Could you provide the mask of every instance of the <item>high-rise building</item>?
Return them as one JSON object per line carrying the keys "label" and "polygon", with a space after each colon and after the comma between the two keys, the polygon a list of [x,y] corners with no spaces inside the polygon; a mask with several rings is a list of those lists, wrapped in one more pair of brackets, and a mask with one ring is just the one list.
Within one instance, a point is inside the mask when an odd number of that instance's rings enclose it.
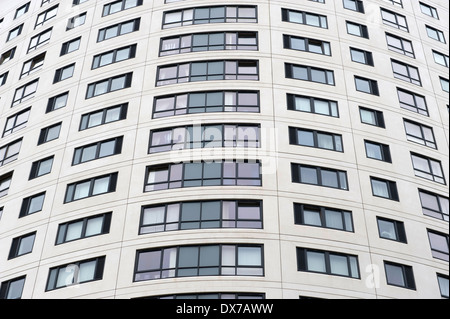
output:
{"label": "high-rise building", "polygon": [[269,299],[334,298],[449,298],[449,94],[449,2],[442,0],[234,0],[0,0],[0,298],[264,298]]}

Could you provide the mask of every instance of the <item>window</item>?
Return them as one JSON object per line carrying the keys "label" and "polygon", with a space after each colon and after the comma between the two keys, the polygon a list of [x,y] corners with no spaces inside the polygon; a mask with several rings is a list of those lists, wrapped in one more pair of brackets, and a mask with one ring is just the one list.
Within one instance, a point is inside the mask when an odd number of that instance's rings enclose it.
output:
{"label": "window", "polygon": [[19,219],[20,218],[42,211],[45,197],[45,192],[43,192],[23,199],[22,204],[19,215]]}
{"label": "window", "polygon": [[31,108],[27,108],[11,116],[7,119],[3,133],[3,137],[7,136],[25,127],[29,117],[31,110]]}
{"label": "window", "polygon": [[390,285],[415,290],[416,288],[413,272],[413,268],[410,266],[389,262],[384,261],[384,264],[386,275],[387,284]]}
{"label": "window", "polygon": [[0,198],[7,195],[8,193],[9,187],[10,187],[13,174],[12,172],[0,176]]}
{"label": "window", "polygon": [[367,65],[374,66],[373,56],[371,52],[358,49],[354,48],[350,48],[351,58],[353,62],[355,62]]}
{"label": "window", "polygon": [[428,116],[428,111],[427,104],[425,98],[425,97],[409,91],[403,89],[397,88],[398,98],[399,98],[400,106],[405,109],[418,113],[423,115]]}
{"label": "window", "polygon": [[60,51],[60,56],[73,52],[79,49],[81,41],[81,37],[80,37],[73,39],[62,44],[61,53]]}
{"label": "window", "polygon": [[136,7],[142,5],[143,1],[144,0],[121,0],[117,1],[114,1],[103,6],[103,11],[102,16],[106,16],[112,14],[125,10]]}
{"label": "window", "polygon": [[114,122],[126,119],[127,111],[128,107],[128,103],[118,105],[95,111],[85,114],[81,116],[80,126],[79,130],[81,131],[87,129]]}
{"label": "window", "polygon": [[12,40],[17,37],[21,34],[23,28],[23,24],[21,24],[13,29],[8,33],[7,42]]}
{"label": "window", "polygon": [[384,119],[383,112],[375,110],[362,107],[359,107],[361,122],[365,124],[376,126],[381,128],[385,128],[385,123]]}
{"label": "window", "polygon": [[240,112],[259,113],[260,109],[260,100],[258,91],[209,91],[205,92],[196,92],[165,96],[155,97],[153,111],[153,118],[157,118],[180,115],[186,114],[201,113],[228,112]]}
{"label": "window", "polygon": [[331,50],[330,43],[325,41],[308,38],[300,37],[289,35],[283,35],[283,41],[285,49],[289,49],[308,52],[331,56]]}
{"label": "window", "polygon": [[54,140],[59,138],[59,136],[61,128],[62,122],[55,124],[45,128],[41,129],[38,141],[38,145]]}
{"label": "window", "polygon": [[449,80],[442,77],[440,77],[440,81],[442,90],[448,93],[449,93]]}
{"label": "window", "polygon": [[65,223],[59,224],[57,236],[56,241],[56,245],[57,245],[77,240],[91,237],[109,233],[112,213],[106,213],[75,220]]}
{"label": "window", "polygon": [[47,282],[46,291],[49,291],[70,286],[99,280],[103,279],[103,275],[105,260],[105,256],[102,257],[94,258],[68,264],[52,268],[50,268]]}
{"label": "window", "polygon": [[288,9],[282,9],[282,21],[307,25],[317,27],[324,28],[328,28],[327,17],[325,16],[313,13]]}
{"label": "window", "polygon": [[115,155],[120,154],[122,150],[123,136],[116,138],[105,140],[77,148],[75,148],[73,160],[72,165],[75,165],[98,159]]}
{"label": "window", "polygon": [[342,135],[319,131],[306,129],[289,127],[290,144],[317,148],[329,150],[334,151],[343,152],[343,148]]}
{"label": "window", "polygon": [[437,51],[433,50],[432,49],[434,59],[436,63],[446,67],[449,68],[449,56],[441,53]]}
{"label": "window", "polygon": [[343,0],[343,4],[344,8],[354,11],[362,13],[364,13],[364,6],[363,1],[359,0]]}
{"label": "window", "polygon": [[445,37],[443,32],[435,28],[426,25],[426,29],[428,37],[432,39],[436,40],[443,43],[446,43]]}
{"label": "window", "polygon": [[348,21],[346,21],[346,25],[347,31],[348,34],[364,38],[369,39],[369,35],[367,26],[360,24]]}
{"label": "window", "polygon": [[12,244],[10,249],[8,259],[12,259],[32,252],[33,247],[36,235],[36,231],[32,233],[28,234],[18,237],[17,237],[12,240]]}
{"label": "window", "polygon": [[263,246],[259,245],[227,244],[218,244],[216,245],[180,246],[153,249],[149,250],[141,250],[137,252],[134,279],[135,282],[168,278],[195,276],[223,276],[227,275],[238,276],[264,276],[263,255]]}
{"label": "window", "polygon": [[421,82],[419,73],[418,68],[415,67],[402,62],[391,59],[392,67],[394,75],[395,78],[421,86]]}
{"label": "window", "polygon": [[379,92],[378,85],[377,81],[365,78],[358,76],[354,76],[355,82],[355,86],[357,91],[374,95],[379,95]]}
{"label": "window", "polygon": [[24,285],[25,283],[25,276],[15,278],[11,280],[5,281],[1,283],[0,292],[0,299],[21,299],[22,294]]}
{"label": "window", "polygon": [[379,197],[396,201],[399,201],[399,196],[398,194],[396,182],[395,182],[374,177],[370,177],[371,184],[372,188],[372,192],[373,196]]}
{"label": "window", "polygon": [[[156,296],[152,296],[145,299],[158,299],[162,300],[179,299],[220,299],[265,299],[265,293],[242,293],[224,292],[218,293],[213,292],[209,293],[204,293],[182,294],[170,295]],[[170,1],[166,0],[166,4]],[[176,2],[172,0],[171,2]]]}
{"label": "window", "polygon": [[5,165],[17,159],[19,154],[22,142],[22,139],[18,139],[18,140],[11,142],[10,143],[0,147],[0,167]]}
{"label": "window", "polygon": [[120,75],[93,83],[89,84],[87,88],[86,99],[87,99],[108,93],[127,88],[131,87],[132,81],[132,73],[128,73],[126,74]]}
{"label": "window", "polygon": [[28,12],[30,4],[30,2],[26,3],[26,4],[22,6],[17,9],[15,14],[14,19],[16,19]]}
{"label": "window", "polygon": [[437,147],[433,131],[433,128],[424,125],[410,120],[404,119],[404,123],[407,139],[407,140],[427,146],[431,148],[437,149]]}
{"label": "window", "polygon": [[39,27],[43,25],[48,21],[55,17],[57,14],[59,4],[54,6],[41,13],[37,16],[37,19],[35,24],[35,28]]}
{"label": "window", "polygon": [[215,23],[257,23],[257,11],[256,6],[214,6],[212,7],[200,7],[180,10],[165,12],[163,18],[163,29],[172,28],[189,25]]}
{"label": "window", "polygon": [[202,148],[221,147],[234,147],[257,148],[260,146],[260,127],[256,125],[238,124],[213,124],[211,125],[197,125],[157,130],[151,131],[149,154],[153,153],[176,150]]}
{"label": "window", "polygon": [[145,192],[186,187],[213,186],[261,186],[262,182],[260,172],[261,166],[259,161],[254,162],[222,161],[216,161],[212,162],[201,162],[159,165],[147,167],[146,181],[144,187]]}
{"label": "window", "polygon": [[49,174],[51,171],[54,159],[54,156],[51,156],[37,161],[32,163],[31,171],[30,173],[29,180],[39,177],[43,175]]}
{"label": "window", "polygon": [[348,190],[347,176],[347,172],[334,169],[322,167],[318,167],[300,164],[291,163],[292,177],[292,182],[333,188],[345,190]]}
{"label": "window", "polygon": [[73,0],[73,5],[76,6],[74,5],[79,5],[88,1],[89,0]]}
{"label": "window", "polygon": [[297,263],[298,271],[317,273],[360,279],[358,257],[353,255],[349,255],[341,253],[318,250],[297,247],[296,251],[297,253]]}
{"label": "window", "polygon": [[438,274],[437,277],[441,295],[442,298],[444,298],[448,299],[449,297],[449,277],[444,275]]}
{"label": "window", "polygon": [[50,28],[46,30],[31,38],[28,49],[27,53],[29,53],[32,51],[37,49],[46,44],[50,41],[50,39],[52,32],[52,28]]}
{"label": "window", "polygon": [[233,61],[218,61],[196,62],[187,63],[158,67],[157,81],[155,85],[161,86],[179,83],[220,80],[259,80],[259,68],[258,61],[244,60],[237,60]]}
{"label": "window", "polygon": [[119,36],[133,32],[134,32],[139,30],[140,22],[140,18],[130,20],[114,25],[104,28],[100,29],[98,34],[97,41],[98,42],[99,42],[113,38]]}
{"label": "window", "polygon": [[446,184],[445,179],[443,173],[441,162],[424,156],[419,154],[411,153],[411,155],[414,171],[416,176],[428,179],[442,184]]}
{"label": "window", "polygon": [[123,47],[94,56],[93,60],[92,69],[99,68],[111,64],[134,58],[136,54],[136,44],[124,47]]}
{"label": "window", "polygon": [[351,212],[333,208],[316,206],[314,205],[294,203],[294,216],[295,224],[298,225],[312,226],[343,231],[352,232],[354,231],[352,214]]}
{"label": "window", "polygon": [[364,141],[365,145],[366,155],[369,158],[378,160],[390,163],[392,162],[391,158],[390,149],[388,145],[376,142],[366,140]]}
{"label": "window", "polygon": [[8,71],[0,75],[0,86],[2,86],[6,83],[9,71],[8,73]]}
{"label": "window", "polygon": [[381,13],[382,19],[384,24],[397,28],[404,31],[409,32],[406,17],[402,15],[392,11],[382,8],[381,9]]}
{"label": "window", "polygon": [[288,109],[297,111],[310,113],[322,115],[334,117],[339,117],[338,104],[336,101],[329,100],[308,96],[289,94],[287,94],[287,101]]}
{"label": "window", "polygon": [[328,70],[314,67],[285,63],[285,68],[286,78],[308,81],[318,83],[331,85],[335,85],[334,77],[334,73],[332,70]]}
{"label": "window", "polygon": [[402,222],[385,218],[377,217],[377,221],[379,234],[380,238],[391,240],[403,243],[407,243],[406,233],[405,230],[404,223]]}
{"label": "window", "polygon": [[384,1],[389,3],[395,6],[397,6],[403,8],[402,0],[384,0]]}
{"label": "window", "polygon": [[422,2],[419,2],[422,13],[426,14],[427,15],[436,19],[439,19],[438,13],[436,9],[436,8],[433,7],[429,5]]}
{"label": "window", "polygon": [[434,193],[419,189],[419,194],[421,202],[422,210],[423,214],[432,217],[449,222],[449,198]]}
{"label": "window", "polygon": [[69,30],[73,29],[80,26],[84,24],[86,20],[86,12],[83,13],[77,16],[73,17],[69,19],[67,24],[66,31]]}
{"label": "window", "polygon": [[17,105],[32,98],[33,98],[38,86],[39,79],[36,79],[16,89],[13,99],[12,103],[12,107]]}
{"label": "window", "polygon": [[405,55],[409,57],[415,58],[415,55],[412,42],[411,41],[389,33],[386,33],[386,38],[388,49],[395,52]]}
{"label": "window", "polygon": [[428,229],[428,235],[433,258],[435,258],[443,260],[448,262],[449,260],[449,235]]}
{"label": "window", "polygon": [[42,0],[41,4],[41,8],[44,4],[52,3],[51,2],[55,0]]}
{"label": "window", "polygon": [[238,32],[222,32],[200,33],[163,38],[162,37],[159,56],[165,56],[184,53],[205,51],[226,50],[241,50],[258,51],[258,41],[257,32],[252,32],[240,31]]}
{"label": "window", "polygon": [[64,203],[67,203],[86,198],[94,196],[108,193],[115,192],[116,188],[118,173],[113,173],[97,177],[66,185],[67,187]]}
{"label": "window", "polygon": [[67,105],[69,91],[62,93],[50,98],[47,104],[46,113],[48,113],[64,107]]}
{"label": "window", "polygon": [[44,52],[40,54],[27,61],[23,64],[22,70],[20,78],[22,78],[31,74],[41,69],[43,66],[46,54],[46,52]]}
{"label": "window", "polygon": [[242,200],[214,200],[210,201],[199,201],[179,202],[142,207],[139,232],[140,235],[158,232],[193,229],[230,228],[239,228],[262,229],[262,202],[258,201]]}
{"label": "window", "polygon": [[56,70],[55,73],[53,83],[61,82],[62,81],[72,77],[75,69],[75,63],[72,64]]}
{"label": "window", "polygon": [[2,65],[10,60],[14,58],[16,47],[13,48],[3,53],[0,58],[0,65]]}

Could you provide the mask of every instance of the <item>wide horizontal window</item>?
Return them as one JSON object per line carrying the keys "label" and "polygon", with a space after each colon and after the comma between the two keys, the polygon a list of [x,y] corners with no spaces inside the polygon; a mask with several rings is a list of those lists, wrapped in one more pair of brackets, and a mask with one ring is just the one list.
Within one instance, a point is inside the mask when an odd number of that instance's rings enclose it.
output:
{"label": "wide horizontal window", "polygon": [[0,147],[0,167],[9,163],[17,159],[21,148],[22,142],[22,138],[15,141],[9,143]]}
{"label": "wide horizontal window", "polygon": [[445,36],[443,32],[442,31],[435,28],[431,27],[427,25],[426,27],[426,31],[429,38],[436,40],[443,43],[446,43]]}
{"label": "wide horizontal window", "polygon": [[289,49],[314,53],[331,56],[331,50],[330,43],[325,41],[314,39],[295,36],[289,35],[283,35],[284,44],[284,48]]}
{"label": "wide horizontal window", "polygon": [[351,212],[334,208],[324,207],[306,204],[294,203],[294,214],[295,224],[300,225],[320,227],[325,228],[345,231],[352,232],[354,231],[353,224],[353,218]]}
{"label": "wide horizontal window", "polygon": [[308,96],[289,94],[287,94],[287,99],[288,109],[292,110],[323,115],[335,117],[339,117],[338,107],[338,103],[335,101],[319,98]]}
{"label": "wide horizontal window", "polygon": [[331,85],[335,85],[334,77],[334,73],[332,70],[328,70],[315,67],[308,66],[298,65],[287,63],[285,63],[285,68],[286,78],[308,81],[318,83]]}
{"label": "wide horizontal window", "polygon": [[56,5],[52,7],[41,13],[37,16],[37,19],[35,24],[35,28],[41,26],[53,18],[56,17],[59,5]]}
{"label": "wide horizontal window", "polygon": [[155,296],[149,297],[144,299],[158,299],[162,300],[181,299],[211,299],[209,300],[218,299],[253,299],[265,299],[265,293],[242,293],[224,292],[220,293],[214,292],[209,292],[207,293],[203,293],[181,294],[171,295]]}
{"label": "wide horizontal window", "polygon": [[288,9],[282,9],[282,20],[288,22],[301,24],[318,27],[323,28],[328,28],[327,18],[326,16],[308,12],[294,10]]}
{"label": "wide horizontal window", "polygon": [[159,205],[147,206],[142,208],[139,234],[144,234],[168,231],[194,229],[227,228],[241,228],[262,229],[262,201],[238,200],[213,200],[211,201],[200,201],[178,202]]}
{"label": "wide horizontal window", "polygon": [[403,243],[407,243],[406,233],[405,230],[404,223],[399,221],[389,219],[380,217],[377,217],[377,221],[379,234],[380,238],[391,240]]}
{"label": "wide horizontal window", "polygon": [[218,161],[157,165],[147,167],[147,173],[145,187],[145,192],[149,192],[158,190],[179,188],[186,187],[211,186],[261,186],[262,182],[260,170],[261,166],[259,161],[252,162],[224,161]]}
{"label": "wide horizontal window", "polygon": [[100,29],[98,34],[97,41],[98,42],[99,42],[113,38],[119,36],[133,32],[137,31],[139,30],[140,22],[140,18],[135,19],[127,21],[117,24],[104,28]]}
{"label": "wide horizontal window", "polygon": [[395,78],[408,82],[421,86],[421,81],[419,73],[418,68],[399,61],[393,60],[391,60],[392,64],[393,73]]}
{"label": "wide horizontal window", "polygon": [[414,58],[415,56],[413,45],[411,41],[392,34],[386,33],[386,37],[387,43],[389,50]]}
{"label": "wide horizontal window", "polygon": [[341,152],[343,152],[343,148],[342,135],[336,134],[314,130],[299,128],[289,127],[290,144],[297,145],[305,146],[323,149]]}
{"label": "wide horizontal window", "polygon": [[93,83],[89,84],[87,88],[86,99],[94,97],[119,90],[131,87],[132,79],[132,73],[125,74],[106,79]]}
{"label": "wide horizontal window", "polygon": [[427,191],[419,189],[419,194],[421,202],[422,210],[423,214],[431,217],[443,220],[449,222],[449,198]]}
{"label": "wide horizontal window", "polygon": [[22,276],[17,278],[16,278],[2,282],[0,288],[0,299],[21,299],[23,290],[25,283],[26,276]]}
{"label": "wide horizontal window", "polygon": [[423,115],[428,116],[428,110],[426,101],[425,97],[415,93],[403,89],[397,88],[398,97],[400,105],[403,108]]}
{"label": "wide horizontal window", "polygon": [[71,221],[66,223],[63,223],[58,226],[58,231],[56,241],[56,245],[60,244],[91,237],[109,233],[112,213],[104,213],[106,214],[101,214]]}
{"label": "wide horizontal window", "polygon": [[31,111],[31,107],[29,107],[11,116],[7,119],[3,133],[3,137],[7,136],[25,127],[26,127],[29,117]]}
{"label": "wide horizontal window", "polygon": [[97,177],[73,183],[67,185],[67,188],[64,202],[66,203],[90,197],[94,196],[108,193],[115,192],[116,188],[118,173],[114,173],[106,175]]}
{"label": "wide horizontal window", "polygon": [[36,235],[36,232],[32,232],[34,233],[27,234],[13,239],[9,253],[8,259],[12,259],[32,252],[33,247]]}
{"label": "wide horizontal window", "polygon": [[347,175],[345,171],[338,170],[330,168],[311,166],[309,165],[297,164],[291,163],[292,177],[292,182],[297,183],[307,184],[340,189],[344,190],[348,190]]}
{"label": "wide horizontal window", "polygon": [[95,143],[83,146],[75,149],[74,154],[72,165],[75,165],[90,161],[101,158],[107,157],[121,153],[123,140],[123,136],[116,138],[105,140]]}

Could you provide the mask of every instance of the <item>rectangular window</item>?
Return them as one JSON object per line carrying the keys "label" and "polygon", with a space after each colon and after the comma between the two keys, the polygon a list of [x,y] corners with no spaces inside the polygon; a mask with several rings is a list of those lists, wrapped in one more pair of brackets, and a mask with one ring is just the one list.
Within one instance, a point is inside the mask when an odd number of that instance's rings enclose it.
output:
{"label": "rectangular window", "polygon": [[239,31],[241,32],[222,32],[200,33],[183,35],[164,38],[161,39],[160,51],[159,55],[162,56],[193,52],[224,50],[241,50],[258,51],[258,36],[257,32]]}
{"label": "rectangular window", "polygon": [[87,14],[88,13],[84,12],[77,16],[73,17],[69,19],[67,24],[66,31],[73,29],[82,25],[85,23]]}
{"label": "rectangular window", "polygon": [[6,83],[9,71],[8,73],[8,71],[0,75],[0,87],[4,85]]}
{"label": "rectangular window", "polygon": [[407,243],[406,233],[405,230],[404,223],[399,221],[389,219],[380,217],[377,217],[377,221],[379,234],[380,238],[391,240],[403,243]]}
{"label": "rectangular window", "polygon": [[446,67],[449,68],[449,56],[441,53],[437,51],[433,50],[432,49],[434,59],[436,63]]}
{"label": "rectangular window", "polygon": [[115,63],[134,58],[136,54],[136,44],[123,47],[94,56],[93,60],[92,69],[100,68],[101,67]]}
{"label": "rectangular window", "polygon": [[75,220],[65,223],[59,224],[58,231],[55,244],[57,245],[85,238],[88,238],[104,234],[108,234],[110,230],[110,225],[111,221],[112,213],[105,213],[97,215]]}
{"label": "rectangular window", "polygon": [[54,77],[53,84],[57,83],[72,77],[75,69],[75,63],[72,64],[56,70],[55,73]]}
{"label": "rectangular window", "polygon": [[211,7],[200,7],[180,10],[165,12],[163,18],[163,29],[172,28],[189,25],[216,23],[257,23],[257,6],[213,6]]}
{"label": "rectangular window", "polygon": [[196,92],[165,96],[155,97],[154,101],[153,118],[159,118],[186,114],[199,113],[232,112],[240,112],[259,113],[260,109],[260,100],[258,91],[208,91],[206,92]]}
{"label": "rectangular window", "polygon": [[31,53],[30,52],[35,50],[48,43],[50,40],[52,32],[52,28],[50,28],[46,30],[31,38],[30,41],[27,53]]}
{"label": "rectangular window", "polygon": [[42,211],[45,198],[45,192],[39,194],[37,194],[23,199],[19,215],[19,219],[20,218]]}
{"label": "rectangular window", "polygon": [[421,86],[421,81],[418,68],[415,67],[402,62],[391,59],[392,67],[394,75],[395,78],[408,82]]}
{"label": "rectangular window", "polygon": [[48,174],[51,172],[52,167],[54,159],[54,155],[37,161],[32,163],[32,165],[30,173],[29,180]]}
{"label": "rectangular window", "polygon": [[446,184],[441,162],[436,160],[419,154],[411,153],[412,162],[414,170],[416,176],[428,179],[442,184]]}
{"label": "rectangular window", "polygon": [[448,262],[449,260],[449,235],[428,229],[428,235],[431,249],[433,258],[435,258],[443,260]]}
{"label": "rectangular window", "polygon": [[0,65],[2,65],[10,60],[14,58],[15,53],[16,49],[16,47],[13,48],[3,53],[0,58]]}
{"label": "rectangular window", "polygon": [[52,268],[50,268],[47,282],[46,291],[49,291],[70,286],[94,281],[101,280],[103,277],[105,258],[104,256],[102,257],[94,258],[68,264]]}
{"label": "rectangular window", "polygon": [[17,159],[19,154],[22,142],[22,138],[0,147],[0,167],[5,165]]}
{"label": "rectangular window", "polygon": [[73,0],[73,6],[78,5],[79,5],[88,1],[89,0]]}
{"label": "rectangular window", "polygon": [[67,203],[86,198],[113,192],[115,192],[117,183],[118,173],[111,173],[111,174],[100,176],[66,185],[67,187],[64,204]]}
{"label": "rectangular window", "polygon": [[392,200],[397,201],[399,201],[399,196],[398,194],[396,182],[374,177],[370,177],[371,184],[372,188],[372,192],[373,196]]}
{"label": "rectangular window", "polygon": [[359,107],[361,122],[365,124],[376,126],[381,128],[385,128],[385,123],[384,119],[383,112],[376,110],[366,108],[362,107]]}
{"label": "rectangular window", "polygon": [[343,146],[342,135],[326,132],[314,130],[298,128],[290,127],[289,128],[290,144],[310,147],[323,149],[340,152],[343,152]]}
{"label": "rectangular window", "polygon": [[140,18],[130,20],[117,24],[104,28],[100,29],[98,34],[97,41],[98,42],[99,42],[113,38],[119,36],[133,32],[134,32],[139,30],[140,22]]}
{"label": "rectangular window", "polygon": [[62,44],[61,53],[60,51],[60,56],[62,56],[75,51],[79,49],[81,41],[81,37],[80,37],[73,39],[66,42]]}
{"label": "rectangular window", "polygon": [[345,9],[349,9],[350,10],[362,13],[364,13],[364,6],[363,1],[359,0],[343,0],[343,5]]}
{"label": "rectangular window", "polygon": [[367,65],[374,66],[374,62],[372,52],[362,50],[354,48],[350,48],[351,58],[353,62],[355,62]]}
{"label": "rectangular window", "polygon": [[121,0],[117,1],[114,1],[103,6],[103,11],[102,15],[103,17],[109,15],[125,10],[136,7],[142,5],[143,1],[144,0]]}
{"label": "rectangular window", "polygon": [[210,125],[200,125],[177,127],[151,131],[150,140],[149,154],[154,153],[175,150],[203,148],[226,147],[233,147],[256,148],[260,147],[260,128],[258,125],[242,124],[214,124]]}
{"label": "rectangular window", "polygon": [[412,41],[403,38],[393,34],[387,33],[386,34],[386,38],[388,49],[395,52],[408,56],[408,57],[415,58],[415,55],[413,47]]}
{"label": "rectangular window", "polygon": [[449,277],[444,275],[438,274],[437,276],[439,288],[440,288],[441,297],[444,298],[448,299],[449,297]]}
{"label": "rectangular window", "polygon": [[7,40],[6,42],[10,41],[17,37],[21,34],[23,28],[23,24],[22,24],[9,31],[8,35]]}
{"label": "rectangular window", "polygon": [[76,165],[90,161],[119,154],[121,153],[122,149],[123,140],[123,136],[114,138],[87,145],[77,148],[75,148],[74,153],[72,165]]}
{"label": "rectangular window", "polygon": [[3,133],[3,137],[7,136],[25,127],[28,121],[31,110],[31,108],[29,107],[11,116],[7,119]]}
{"label": "rectangular window", "polygon": [[134,276],[134,282],[179,277],[202,276],[264,276],[263,255],[263,245],[227,244],[217,244],[215,245],[179,246],[137,251]]}
{"label": "rectangular window", "polygon": [[0,198],[7,195],[8,193],[9,187],[10,187],[13,174],[12,172],[0,176]]}
{"label": "rectangular window", "polygon": [[[240,293],[228,292],[224,293],[193,293],[185,294],[165,295],[153,296],[146,298],[149,299],[171,300],[174,299],[212,299],[216,300],[225,299],[258,299],[256,300],[262,299],[266,299],[265,293]],[[185,1],[183,0],[166,0],[166,3],[180,1]]]}
{"label": "rectangular window", "polygon": [[282,21],[307,25],[317,27],[328,29],[327,17],[326,16],[308,12],[294,10],[288,9],[282,9]]}
{"label": "rectangular window", "polygon": [[408,140],[423,145],[427,146],[431,148],[437,149],[437,147],[433,131],[433,128],[427,126],[410,120],[404,119],[404,123],[406,135]]}
{"label": "rectangular window", "polygon": [[91,128],[110,123],[126,119],[128,106],[128,103],[118,105],[95,111],[82,115],[81,118],[79,130],[82,131]]}
{"label": "rectangular window", "polygon": [[378,85],[377,81],[370,79],[365,78],[358,76],[354,76],[355,82],[355,87],[357,91],[374,95],[379,96],[379,92]]}
{"label": "rectangular window", "polygon": [[334,117],[339,117],[338,103],[335,101],[329,100],[308,96],[289,94],[287,94],[287,102],[288,110],[292,110],[329,116]]}
{"label": "rectangular window", "polygon": [[34,95],[37,90],[39,79],[36,79],[16,89],[13,99],[11,107],[15,106],[34,97]]}
{"label": "rectangular window", "polygon": [[425,97],[409,91],[403,89],[397,88],[398,98],[399,98],[400,106],[405,109],[418,113],[423,115],[428,116],[428,111],[427,104],[425,98]]}
{"label": "rectangular window", "polygon": [[333,188],[345,190],[348,190],[347,176],[347,172],[330,168],[312,166],[292,163],[291,165],[292,175],[292,182]]}
{"label": "rectangular window", "polygon": [[308,52],[331,56],[331,48],[330,43],[325,41],[308,38],[301,37],[289,35],[283,35],[283,41],[285,49],[289,49]]}
{"label": "rectangular window", "polygon": [[445,78],[441,77],[440,76],[440,81],[441,87],[443,91],[449,93],[449,80]]}
{"label": "rectangular window", "polygon": [[33,247],[36,235],[36,231],[13,239],[12,242],[8,257],[8,260],[11,259],[27,254],[32,252]]}
{"label": "rectangular window", "polygon": [[387,284],[390,285],[410,289],[415,290],[416,288],[413,272],[413,268],[410,266],[389,262],[384,261],[384,265],[386,276]]}
{"label": "rectangular window", "polygon": [[364,38],[369,39],[369,35],[367,26],[365,25],[359,24],[354,22],[346,21],[346,23],[347,33],[355,36]]}
{"label": "rectangular window", "polygon": [[285,63],[285,70],[286,78],[308,81],[318,83],[330,85],[335,85],[334,77],[334,73],[332,70],[328,70],[309,66],[297,65],[295,64]]}
{"label": "rectangular window", "polygon": [[449,198],[427,191],[419,189],[419,194],[421,202],[422,210],[423,214],[432,217],[449,222]]}
{"label": "rectangular window", "polygon": [[364,141],[365,145],[366,155],[369,158],[378,160],[390,163],[392,162],[389,145],[384,144],[376,142],[366,140]]}
{"label": "rectangular window", "polygon": [[67,105],[69,91],[62,93],[50,98],[47,104],[46,113],[48,113],[64,107]]}
{"label": "rectangular window", "polygon": [[28,12],[30,6],[30,2],[26,3],[26,4],[22,6],[17,9],[15,14],[14,19],[16,19]]}
{"label": "rectangular window", "polygon": [[20,79],[33,73],[41,69],[43,66],[46,54],[46,52],[44,52],[40,54],[25,62],[24,63],[23,65],[21,74]]}
{"label": "rectangular window", "polygon": [[144,191],[147,192],[168,189],[205,186],[262,186],[261,165],[259,161],[253,162],[236,161],[195,162],[191,163],[170,164],[151,166],[147,167],[146,179]]}
{"label": "rectangular window", "polygon": [[358,257],[354,255],[349,255],[341,253],[297,247],[296,251],[297,253],[297,263],[298,271],[317,273],[360,279]]}
{"label": "rectangular window", "polygon": [[62,122],[55,124],[45,128],[41,129],[38,141],[38,145],[40,145],[51,141],[59,138],[60,130],[61,130]]}
{"label": "rectangular window", "polygon": [[384,1],[389,3],[395,6],[397,6],[403,8],[403,5],[402,0],[384,0]]}
{"label": "rectangular window", "polygon": [[439,20],[439,18],[438,13],[436,8],[422,2],[419,2],[422,14],[423,12],[424,14]]}
{"label": "rectangular window", "polygon": [[23,277],[14,278],[14,279],[2,282],[0,288],[0,299],[21,299],[22,294],[25,282],[25,276],[21,276]]}
{"label": "rectangular window", "polygon": [[392,11],[382,8],[381,9],[381,14],[383,23],[390,26],[397,28],[404,31],[409,32],[406,17],[402,15]]}
{"label": "rectangular window", "polygon": [[55,17],[56,17],[59,5],[56,5],[52,7],[41,13],[37,16],[37,19],[35,24],[35,28],[39,27],[43,25],[48,21]]}
{"label": "rectangular window", "polygon": [[443,32],[442,31],[432,27],[426,25],[426,29],[428,37],[435,40],[440,41],[438,42],[446,43],[445,37]]}
{"label": "rectangular window", "polygon": [[352,213],[349,211],[326,207],[322,207],[313,205],[305,204],[294,203],[294,219],[296,225],[302,225],[319,227],[350,232],[354,232]]}
{"label": "rectangular window", "polygon": [[211,201],[201,201],[179,202],[142,207],[139,235],[158,232],[193,229],[232,228],[239,228],[262,229],[262,201],[234,200],[215,200]]}
{"label": "rectangular window", "polygon": [[86,99],[92,98],[101,95],[131,87],[132,81],[132,73],[125,74],[106,79],[93,83],[89,84],[87,88]]}

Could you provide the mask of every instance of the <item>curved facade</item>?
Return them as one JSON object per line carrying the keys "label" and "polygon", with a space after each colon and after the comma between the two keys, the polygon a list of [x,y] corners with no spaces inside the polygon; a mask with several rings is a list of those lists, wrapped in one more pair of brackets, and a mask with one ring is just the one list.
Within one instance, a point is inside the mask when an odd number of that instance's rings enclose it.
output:
{"label": "curved facade", "polygon": [[0,8],[0,126],[3,130],[0,142],[0,298],[132,298],[200,295],[209,297],[286,299],[311,298],[448,298],[448,148],[449,144],[448,81],[448,4],[443,1],[336,1],[286,0],[282,1],[124,0],[86,0],[64,1],[20,0]]}

